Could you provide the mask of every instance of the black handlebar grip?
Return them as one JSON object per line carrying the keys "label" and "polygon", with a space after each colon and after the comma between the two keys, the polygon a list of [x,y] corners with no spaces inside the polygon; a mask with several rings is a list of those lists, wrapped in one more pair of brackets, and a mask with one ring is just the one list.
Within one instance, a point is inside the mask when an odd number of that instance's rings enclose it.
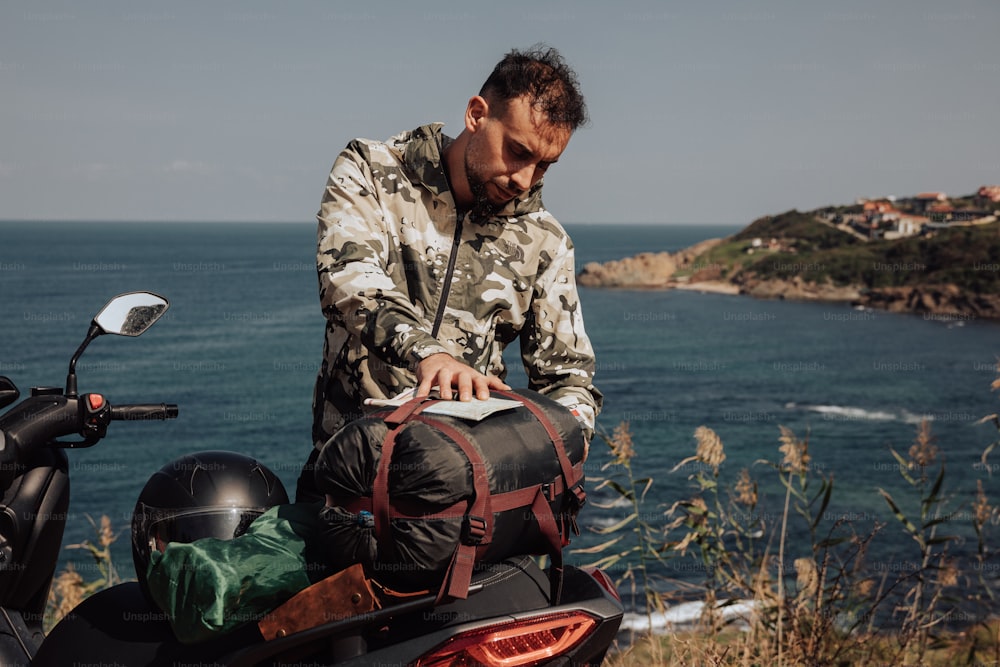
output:
{"label": "black handlebar grip", "polygon": [[177,418],[179,410],[177,404],[164,404],[139,404],[111,406],[111,420],[124,420],[128,421],[137,420],[161,420]]}

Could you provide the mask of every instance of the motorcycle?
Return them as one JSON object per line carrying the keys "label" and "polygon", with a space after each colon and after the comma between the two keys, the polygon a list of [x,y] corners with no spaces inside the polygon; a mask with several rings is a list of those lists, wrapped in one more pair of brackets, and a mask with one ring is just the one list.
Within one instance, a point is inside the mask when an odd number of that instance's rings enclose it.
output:
{"label": "motorcycle", "polygon": [[[264,637],[258,625],[252,622],[229,634],[191,645],[177,640],[165,615],[150,603],[136,581],[119,584],[88,597],[44,636],[42,621],[60,550],[69,501],[69,468],[66,450],[95,446],[105,437],[111,421],[145,421],[177,418],[178,406],[166,403],[113,405],[100,393],[78,394],[76,364],[89,344],[104,334],[140,336],[168,309],[167,299],[146,291],[115,296],[93,319],[86,337],[71,358],[65,387],[34,387],[25,399],[0,416],[0,662],[9,667],[84,665],[295,665],[411,665],[424,667],[452,665],[599,665],[616,636],[624,610],[613,582],[601,571],[565,566],[561,598],[550,601],[549,576],[527,555],[478,568],[466,598],[438,603],[434,593],[393,598],[365,612],[334,617],[320,614],[295,631]],[[0,376],[0,410],[21,398],[15,383]]]}

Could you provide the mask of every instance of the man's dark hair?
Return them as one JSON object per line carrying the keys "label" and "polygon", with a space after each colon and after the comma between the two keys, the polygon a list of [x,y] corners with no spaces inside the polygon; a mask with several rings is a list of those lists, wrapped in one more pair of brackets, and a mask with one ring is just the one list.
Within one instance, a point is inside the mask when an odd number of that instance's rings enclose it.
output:
{"label": "man's dark hair", "polygon": [[575,72],[569,67],[556,49],[539,44],[525,50],[512,49],[496,66],[478,93],[492,104],[499,106],[502,113],[508,101],[526,95],[531,105],[545,113],[551,123],[575,130],[588,121],[585,102]]}

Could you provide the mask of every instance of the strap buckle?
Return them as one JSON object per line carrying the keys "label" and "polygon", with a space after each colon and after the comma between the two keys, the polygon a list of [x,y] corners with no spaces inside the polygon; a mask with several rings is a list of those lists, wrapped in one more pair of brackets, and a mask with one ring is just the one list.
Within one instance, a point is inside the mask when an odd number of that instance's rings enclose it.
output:
{"label": "strap buckle", "polygon": [[474,546],[482,544],[486,537],[487,531],[487,524],[485,518],[471,515],[464,515],[463,520],[461,534],[461,540],[463,544]]}
{"label": "strap buckle", "polygon": [[586,492],[584,486],[584,479],[580,479],[577,483],[570,487],[568,496],[571,500],[573,510],[577,511],[585,505],[586,501]]}
{"label": "strap buckle", "polygon": [[551,483],[542,483],[540,486],[540,490],[544,498],[549,502],[553,502],[556,498],[556,491],[555,484]]}

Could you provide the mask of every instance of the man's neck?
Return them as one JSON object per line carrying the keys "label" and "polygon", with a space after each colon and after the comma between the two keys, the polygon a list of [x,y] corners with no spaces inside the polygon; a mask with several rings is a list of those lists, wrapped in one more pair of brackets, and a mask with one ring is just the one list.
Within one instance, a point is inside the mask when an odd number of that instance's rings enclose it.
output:
{"label": "man's neck", "polygon": [[465,172],[464,155],[467,138],[466,132],[464,130],[456,139],[448,141],[442,146],[442,165],[457,207],[461,210],[468,210],[473,204],[474,199]]}

